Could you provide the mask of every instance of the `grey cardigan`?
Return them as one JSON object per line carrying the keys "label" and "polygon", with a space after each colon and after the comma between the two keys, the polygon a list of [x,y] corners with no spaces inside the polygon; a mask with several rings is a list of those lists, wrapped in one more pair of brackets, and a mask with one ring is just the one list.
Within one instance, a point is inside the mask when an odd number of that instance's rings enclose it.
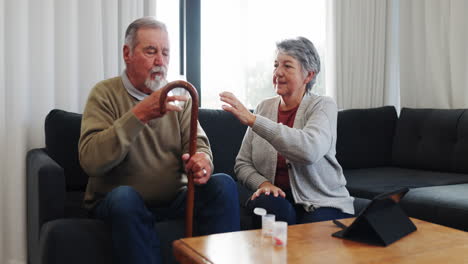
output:
{"label": "grey cardigan", "polygon": [[302,204],[307,211],[322,207],[331,207],[339,209],[345,213],[354,214],[353,200],[345,186],[346,182],[342,169],[335,156],[336,152],[337,107],[332,98],[310,94],[306,94],[303,98],[297,111],[293,128],[277,123],[278,107],[280,103],[280,96],[267,99],[260,103],[255,110],[256,120],[252,128],[248,128],[243,140],[240,150],[236,159],[235,170],[238,179],[251,190],[256,190],[262,182],[269,181],[274,184],[278,152],[285,158],[289,168],[290,183],[294,200],[298,204]]}

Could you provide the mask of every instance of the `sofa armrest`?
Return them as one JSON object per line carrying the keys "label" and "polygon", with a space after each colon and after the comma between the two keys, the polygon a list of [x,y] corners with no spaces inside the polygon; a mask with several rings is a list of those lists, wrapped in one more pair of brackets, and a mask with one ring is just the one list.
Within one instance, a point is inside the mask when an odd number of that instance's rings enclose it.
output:
{"label": "sofa armrest", "polygon": [[64,217],[65,195],[65,183],[64,170],[41,148],[28,151],[26,161],[27,179],[27,220],[28,250],[30,263],[34,263],[38,260],[39,248],[39,237],[41,226],[46,222],[54,219],[58,219]]}

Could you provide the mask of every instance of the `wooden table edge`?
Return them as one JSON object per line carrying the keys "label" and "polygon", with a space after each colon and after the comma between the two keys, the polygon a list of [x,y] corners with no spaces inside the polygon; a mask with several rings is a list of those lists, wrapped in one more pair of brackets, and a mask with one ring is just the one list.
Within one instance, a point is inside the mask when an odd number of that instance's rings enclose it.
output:
{"label": "wooden table edge", "polygon": [[180,240],[175,240],[173,243],[173,253],[177,261],[181,263],[181,264],[198,263],[202,263],[213,264],[213,263],[203,256],[198,253],[191,247],[183,241],[179,239]]}

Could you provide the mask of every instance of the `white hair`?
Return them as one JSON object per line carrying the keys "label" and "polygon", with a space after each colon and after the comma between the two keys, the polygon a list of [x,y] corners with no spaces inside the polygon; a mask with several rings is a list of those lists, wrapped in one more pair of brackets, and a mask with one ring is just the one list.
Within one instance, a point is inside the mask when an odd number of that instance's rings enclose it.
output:
{"label": "white hair", "polygon": [[153,17],[149,16],[147,16],[137,19],[130,24],[127,29],[125,35],[125,44],[129,46],[130,48],[130,52],[134,52],[133,51],[135,47],[138,43],[137,36],[137,31],[142,28],[148,28],[159,29],[164,30],[167,34],[167,29],[165,24],[164,23],[157,20]]}

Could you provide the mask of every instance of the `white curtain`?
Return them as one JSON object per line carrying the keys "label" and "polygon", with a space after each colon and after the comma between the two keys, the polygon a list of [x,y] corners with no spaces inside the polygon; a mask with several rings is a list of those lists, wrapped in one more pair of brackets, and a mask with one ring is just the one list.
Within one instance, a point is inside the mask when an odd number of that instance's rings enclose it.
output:
{"label": "white curtain", "polygon": [[340,109],[375,107],[386,105],[394,105],[399,108],[398,55],[398,0],[332,0],[328,2],[327,31],[327,47],[326,62],[327,72],[326,79],[327,93],[334,97]]}
{"label": "white curtain", "polygon": [[30,149],[44,146],[44,118],[51,109],[56,108],[77,112],[82,111],[89,92],[96,82],[118,74],[123,70],[122,49],[124,31],[129,23],[136,18],[145,15],[155,15],[157,0],[0,0],[0,235],[0,263],[11,264],[27,262],[26,237],[26,199],[25,162],[26,152]]}
{"label": "white curtain", "polygon": [[400,27],[401,33],[400,43],[401,47],[401,106],[412,107],[443,108],[468,108],[468,1],[464,0],[412,0],[410,1],[401,1],[400,11],[401,21]]}

